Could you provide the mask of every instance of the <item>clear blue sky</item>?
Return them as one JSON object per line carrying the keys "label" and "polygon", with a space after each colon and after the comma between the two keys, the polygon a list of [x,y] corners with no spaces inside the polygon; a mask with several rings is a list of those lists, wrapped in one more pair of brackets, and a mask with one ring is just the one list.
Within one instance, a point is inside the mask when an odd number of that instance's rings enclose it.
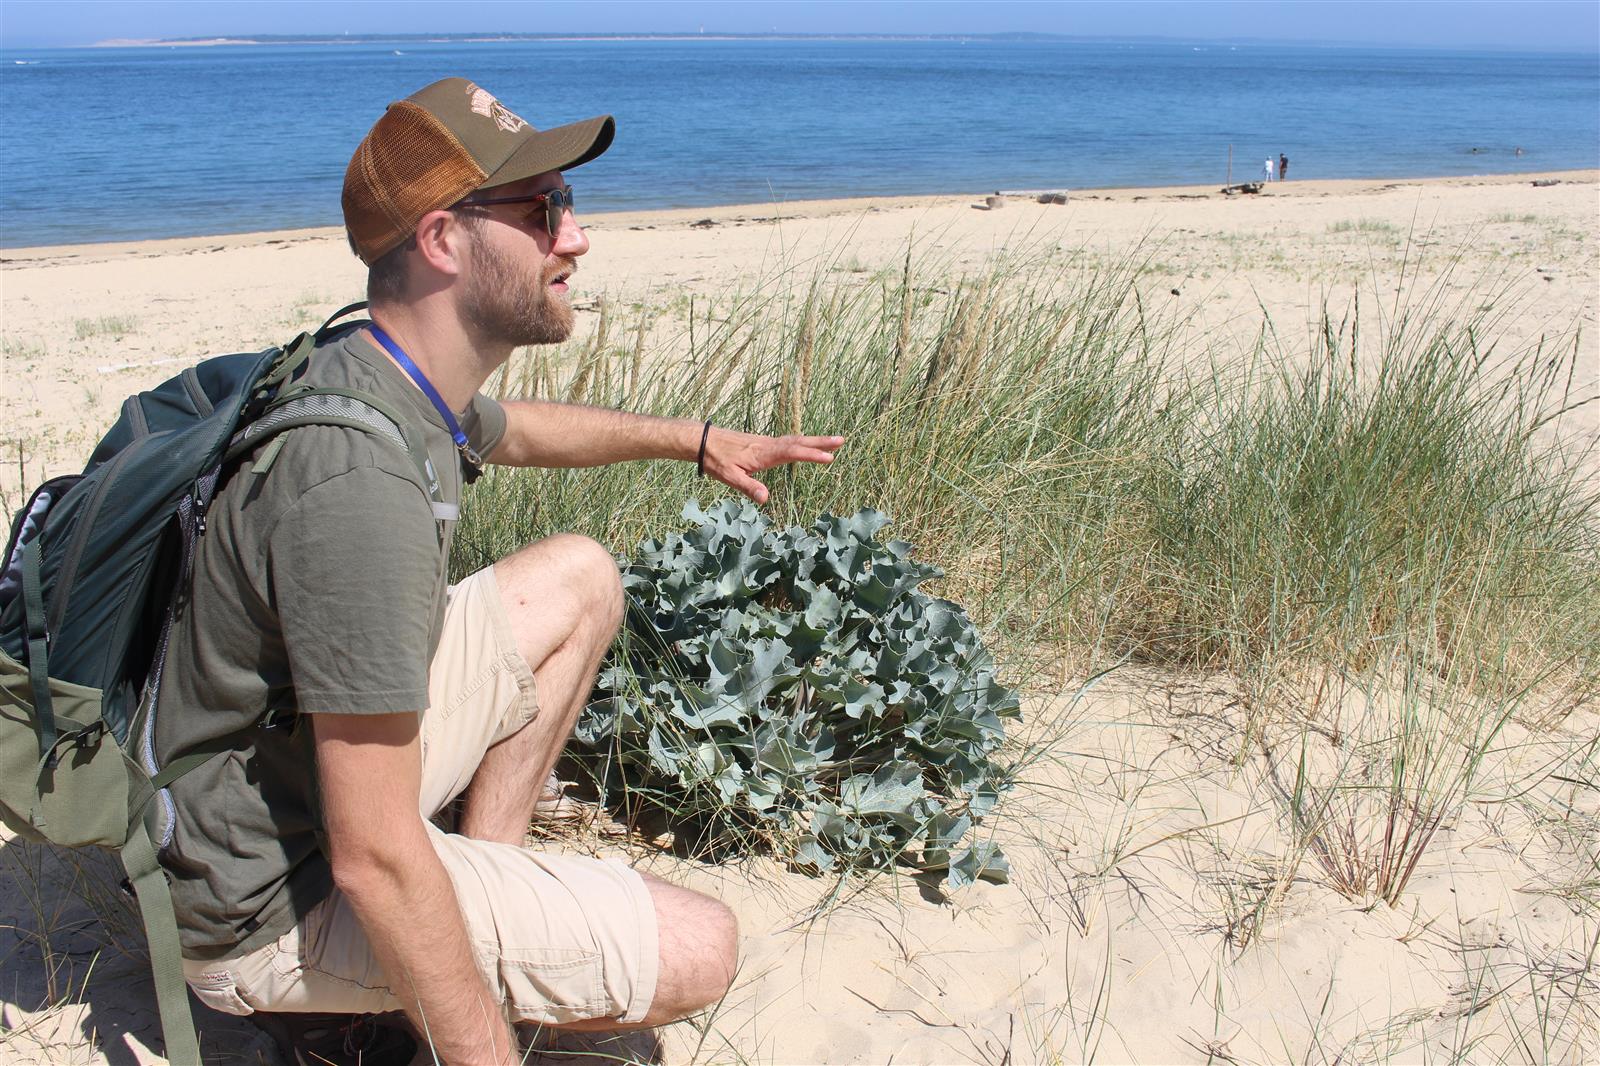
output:
{"label": "clear blue sky", "polygon": [[15,0],[0,0],[0,47],[21,48],[83,45],[106,39],[249,35],[255,33],[471,32],[476,31],[645,32],[968,33],[1029,31],[1091,36],[1161,36],[1187,39],[1246,38],[1404,46],[1600,51],[1600,0],[1214,0],[1123,2],[1048,0],[826,0],[759,2],[748,0],[599,0],[537,3],[484,0]]}

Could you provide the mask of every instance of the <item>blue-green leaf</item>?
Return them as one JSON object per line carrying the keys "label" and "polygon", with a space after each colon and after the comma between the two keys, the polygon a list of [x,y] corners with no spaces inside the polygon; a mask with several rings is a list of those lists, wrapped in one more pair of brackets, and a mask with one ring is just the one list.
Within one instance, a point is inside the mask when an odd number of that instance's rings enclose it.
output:
{"label": "blue-green leaf", "polygon": [[1010,878],[1009,864],[997,846],[991,842],[975,843],[955,854],[949,865],[946,884],[953,889],[969,885],[980,879],[998,883],[1007,883]]}

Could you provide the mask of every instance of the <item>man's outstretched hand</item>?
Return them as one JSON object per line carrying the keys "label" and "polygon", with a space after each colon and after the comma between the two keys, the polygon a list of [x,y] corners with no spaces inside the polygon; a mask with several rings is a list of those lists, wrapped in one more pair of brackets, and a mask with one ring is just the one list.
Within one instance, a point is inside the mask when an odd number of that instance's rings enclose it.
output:
{"label": "man's outstretched hand", "polygon": [[751,475],[778,466],[798,462],[831,463],[835,453],[846,439],[841,436],[813,436],[791,435],[773,437],[747,433],[713,426],[706,439],[704,469],[705,474],[744,494],[759,504],[767,502],[769,489]]}
{"label": "man's outstretched hand", "polygon": [[[541,401],[504,401],[507,425],[500,443],[488,454],[488,461],[509,466],[556,468],[586,468],[633,460],[662,459],[697,461],[705,423],[681,418],[666,418],[583,405]],[[770,497],[766,486],[751,476],[773,467],[798,462],[830,463],[845,437],[789,435],[775,438],[712,425],[705,439],[704,473],[762,504]]]}

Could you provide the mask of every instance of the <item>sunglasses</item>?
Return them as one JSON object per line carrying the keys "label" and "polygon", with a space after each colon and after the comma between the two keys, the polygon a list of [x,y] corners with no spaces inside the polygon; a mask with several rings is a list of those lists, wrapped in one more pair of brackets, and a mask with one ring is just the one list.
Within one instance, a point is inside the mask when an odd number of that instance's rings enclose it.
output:
{"label": "sunglasses", "polygon": [[455,207],[483,207],[508,204],[523,204],[530,205],[526,215],[528,221],[535,221],[542,207],[542,221],[545,229],[553,236],[558,234],[564,214],[574,208],[573,189],[569,184],[546,192],[524,196],[489,198],[470,198],[459,201]]}

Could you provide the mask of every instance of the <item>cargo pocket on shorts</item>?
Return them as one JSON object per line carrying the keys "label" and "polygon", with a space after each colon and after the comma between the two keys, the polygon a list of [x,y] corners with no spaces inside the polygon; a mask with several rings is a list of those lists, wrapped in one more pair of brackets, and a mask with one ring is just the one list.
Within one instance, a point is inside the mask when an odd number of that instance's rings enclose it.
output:
{"label": "cargo pocket on shorts", "polygon": [[475,947],[481,971],[497,974],[511,1019],[518,1022],[559,1023],[611,1016],[620,1010],[609,1003],[604,984],[604,961],[599,953],[567,949],[535,949],[502,954],[495,944],[477,943]]}
{"label": "cargo pocket on shorts", "polygon": [[208,1007],[223,1013],[238,1016],[246,1016],[255,1013],[254,1008],[249,1005],[240,994],[236,975],[230,970],[209,970],[200,974],[187,976],[187,982],[197,998]]}

